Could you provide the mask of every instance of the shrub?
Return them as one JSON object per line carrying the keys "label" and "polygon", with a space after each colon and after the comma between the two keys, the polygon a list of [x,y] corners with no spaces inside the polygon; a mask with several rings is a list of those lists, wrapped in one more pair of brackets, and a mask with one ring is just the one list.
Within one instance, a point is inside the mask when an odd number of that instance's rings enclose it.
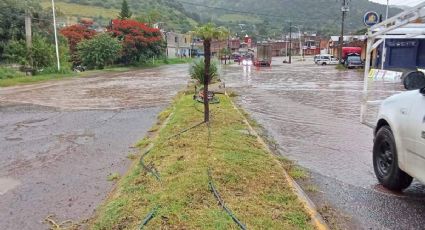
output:
{"label": "shrub", "polygon": [[5,67],[0,67],[0,79],[8,79],[17,77],[21,77],[25,76],[25,74],[14,69]]}
{"label": "shrub", "polygon": [[[200,83],[202,84],[204,81],[205,64],[203,58],[201,58],[193,61],[193,63],[191,64],[189,72],[190,72],[190,76],[191,78],[196,80]],[[218,77],[218,67],[217,62],[211,62],[210,69],[210,76],[209,83],[213,80],[217,79]]]}
{"label": "shrub", "polygon": [[22,65],[26,65],[29,64],[28,59],[28,53],[25,42],[22,40],[10,40],[6,45],[4,49],[4,53],[3,55],[5,59],[8,63],[14,63]]}
{"label": "shrub", "polygon": [[102,69],[106,66],[112,64],[118,57],[121,50],[121,45],[118,40],[112,37],[109,34],[105,33],[96,36],[90,40],[86,40],[82,42],[78,45],[78,53],[83,65],[84,65],[91,69],[93,68]]}
{"label": "shrub", "polygon": [[55,54],[55,49],[54,45],[49,42],[46,38],[37,35],[33,37],[33,45],[31,51],[31,55],[33,63],[33,68],[37,70],[51,66],[52,66],[56,63]]}

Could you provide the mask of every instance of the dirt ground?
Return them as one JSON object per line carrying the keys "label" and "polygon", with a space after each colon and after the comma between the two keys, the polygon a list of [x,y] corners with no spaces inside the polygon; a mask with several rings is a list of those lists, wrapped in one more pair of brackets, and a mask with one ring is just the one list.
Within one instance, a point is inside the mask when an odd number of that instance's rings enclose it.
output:
{"label": "dirt ground", "polygon": [[[310,58],[303,62],[296,59],[293,64],[283,64],[282,59],[276,58],[271,68],[242,67],[236,64],[223,69],[226,86],[239,94],[238,102],[245,109],[259,122],[276,142],[279,152],[308,170],[311,174],[310,181],[301,181],[305,189],[310,195],[331,224],[332,228],[351,229],[422,229],[425,224],[425,187],[417,182],[402,194],[389,193],[377,185],[372,166],[372,148],[373,140],[372,129],[360,123],[360,109],[363,84],[363,73],[357,70],[341,71],[332,66],[316,66]],[[401,90],[401,84],[374,84],[370,92],[371,100],[382,99]],[[369,119],[374,119],[376,108],[372,108],[368,115]],[[337,220],[331,216],[336,214]]]}
{"label": "dirt ground", "polygon": [[46,229],[50,226],[44,223],[44,219],[51,214],[57,222],[68,220],[78,223],[90,217],[97,206],[101,203],[115,183],[107,180],[108,175],[115,173],[124,174],[131,161],[126,157],[135,150],[130,147],[145,135],[156,120],[157,114],[167,105],[175,94],[187,84],[187,65],[176,65],[151,69],[121,73],[104,74],[87,78],[73,79],[0,89],[0,229]]}

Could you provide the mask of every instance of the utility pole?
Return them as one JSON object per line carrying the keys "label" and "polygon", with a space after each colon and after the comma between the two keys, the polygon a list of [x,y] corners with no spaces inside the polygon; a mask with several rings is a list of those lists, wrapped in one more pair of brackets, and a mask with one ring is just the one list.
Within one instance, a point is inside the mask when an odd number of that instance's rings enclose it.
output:
{"label": "utility pole", "polygon": [[342,60],[342,53],[344,38],[344,26],[346,14],[349,10],[347,2],[347,0],[343,0],[342,6],[341,9],[342,13],[341,28],[341,35],[339,41],[339,50],[338,55],[340,59],[340,63]]}
{"label": "utility pole", "polygon": [[52,0],[52,5],[53,21],[54,30],[55,42],[56,51],[57,63],[57,68],[59,72],[60,70],[60,66],[59,49],[58,44],[57,29],[56,22],[55,7],[54,0]]}
{"label": "utility pole", "polygon": [[26,44],[28,49],[32,47],[32,28],[31,14],[29,10],[27,8],[25,16],[25,28],[26,40]]}
{"label": "utility pole", "polygon": [[292,23],[290,20],[289,25],[289,64],[293,63],[292,62]]}
{"label": "utility pole", "polygon": [[[382,71],[384,68],[384,64],[386,60],[386,50],[387,52],[386,43],[386,39],[384,39],[383,42],[381,58],[381,67]],[[389,0],[387,0],[386,12],[386,16],[385,20],[389,19],[388,18],[389,10]],[[384,35],[386,35],[385,33]]]}

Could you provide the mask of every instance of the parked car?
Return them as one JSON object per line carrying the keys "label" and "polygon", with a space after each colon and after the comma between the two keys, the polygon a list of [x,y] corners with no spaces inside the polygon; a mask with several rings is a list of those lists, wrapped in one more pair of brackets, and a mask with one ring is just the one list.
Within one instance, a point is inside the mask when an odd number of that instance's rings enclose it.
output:
{"label": "parked car", "polygon": [[343,47],[342,50],[342,55],[341,60],[343,64],[344,64],[344,63],[347,59],[348,56],[357,55],[361,56],[360,55],[362,52],[362,48],[360,47]]}
{"label": "parked car", "polygon": [[329,54],[320,54],[322,55],[317,55],[314,57],[314,61],[316,64],[321,61],[324,60],[329,60],[333,58],[334,58],[334,56]]}
{"label": "parked car", "polygon": [[353,68],[362,68],[364,67],[364,63],[361,59],[360,55],[356,54],[352,54],[347,56],[345,61],[344,62],[345,67],[350,69]]}
{"label": "parked car", "polygon": [[374,171],[379,182],[385,187],[392,190],[402,190],[408,187],[412,183],[412,178],[416,178],[423,183],[425,183],[425,74],[419,71],[408,74],[404,79],[405,88],[409,91],[392,96],[384,100],[380,108],[376,127],[374,131],[373,161]]}
{"label": "parked car", "polygon": [[326,57],[316,62],[316,64],[321,65],[337,65],[339,64],[339,60],[336,58],[335,58]]}

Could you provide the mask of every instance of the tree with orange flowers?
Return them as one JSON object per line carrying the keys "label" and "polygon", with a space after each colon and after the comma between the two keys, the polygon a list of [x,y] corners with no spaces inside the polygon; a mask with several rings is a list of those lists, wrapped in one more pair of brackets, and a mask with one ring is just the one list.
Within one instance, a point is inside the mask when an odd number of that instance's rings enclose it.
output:
{"label": "tree with orange flowers", "polygon": [[95,30],[91,28],[93,24],[93,22],[91,21],[83,20],[78,24],[72,25],[64,28],[60,30],[60,32],[63,36],[67,38],[69,46],[71,57],[71,61],[75,64],[79,64],[80,60],[78,55],[77,48],[78,44],[84,40],[93,38],[96,34]]}
{"label": "tree with orange flowers", "polygon": [[113,19],[109,30],[113,36],[117,38],[121,42],[123,47],[122,52],[122,61],[125,64],[142,62],[148,60],[149,58],[156,57],[163,55],[165,47],[165,43],[161,33],[159,29],[153,28],[144,23],[129,19]]}

